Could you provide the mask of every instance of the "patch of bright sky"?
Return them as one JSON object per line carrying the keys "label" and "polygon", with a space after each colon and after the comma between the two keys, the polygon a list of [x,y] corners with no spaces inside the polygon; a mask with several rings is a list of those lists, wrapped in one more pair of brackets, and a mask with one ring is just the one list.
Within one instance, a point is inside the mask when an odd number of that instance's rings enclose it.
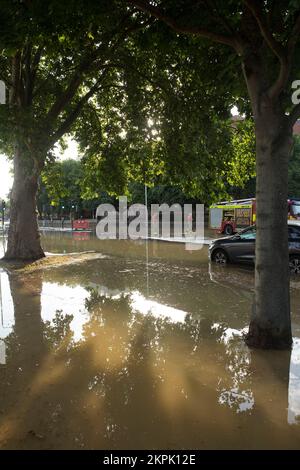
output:
{"label": "patch of bright sky", "polygon": [[13,177],[11,171],[12,166],[11,162],[8,161],[4,155],[0,155],[0,199],[6,198],[11,188],[13,180]]}
{"label": "patch of bright sky", "polygon": [[[4,155],[0,154],[0,199],[6,198],[12,186],[13,181],[12,168],[12,163],[8,161]],[[65,152],[62,153],[57,145],[54,152],[58,160],[77,159],[78,157],[78,145],[74,140],[70,139],[68,141],[68,146]]]}

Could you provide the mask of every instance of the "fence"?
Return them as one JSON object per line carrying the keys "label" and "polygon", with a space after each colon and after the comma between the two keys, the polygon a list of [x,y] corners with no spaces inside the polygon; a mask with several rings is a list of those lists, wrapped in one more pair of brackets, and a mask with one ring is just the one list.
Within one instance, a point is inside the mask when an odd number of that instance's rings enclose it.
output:
{"label": "fence", "polygon": [[61,219],[49,220],[44,219],[38,221],[40,229],[59,230],[80,230],[82,225],[82,230],[86,230],[88,225],[90,231],[96,231],[97,220],[93,219],[88,219],[80,220],[80,224],[76,221],[68,219]]}

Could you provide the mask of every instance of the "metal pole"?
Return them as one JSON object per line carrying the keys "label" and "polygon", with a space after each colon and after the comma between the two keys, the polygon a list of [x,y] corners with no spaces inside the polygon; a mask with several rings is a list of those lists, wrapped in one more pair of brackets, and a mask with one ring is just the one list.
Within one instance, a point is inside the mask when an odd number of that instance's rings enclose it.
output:
{"label": "metal pole", "polygon": [[1,323],[3,327],[4,325],[3,312],[2,295],[2,281],[1,272],[0,274],[0,300],[1,316]]}
{"label": "metal pole", "polygon": [[2,200],[0,205],[1,209],[1,213],[2,225],[2,229],[4,233],[4,211],[5,211],[4,207],[4,203]]}
{"label": "metal pole", "polygon": [[147,293],[147,297],[149,297],[149,248],[148,244],[149,240],[148,239],[149,235],[148,222],[149,219],[148,214],[148,200],[147,187],[145,183],[145,205],[146,209],[145,214],[145,221],[147,233],[146,234],[146,283]]}

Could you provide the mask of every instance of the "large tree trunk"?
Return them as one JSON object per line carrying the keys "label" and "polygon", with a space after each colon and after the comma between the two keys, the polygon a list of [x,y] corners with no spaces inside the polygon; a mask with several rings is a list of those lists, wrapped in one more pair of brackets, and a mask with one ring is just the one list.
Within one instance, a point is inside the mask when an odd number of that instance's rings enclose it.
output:
{"label": "large tree trunk", "polygon": [[38,226],[36,206],[36,197],[38,186],[38,177],[37,172],[32,170],[33,165],[25,158],[22,159],[21,152],[17,149],[14,160],[14,180],[11,197],[10,210],[10,224],[9,228],[7,249],[5,254],[4,259],[9,260],[24,260],[28,261],[40,259],[45,256],[40,243],[40,236]]}
{"label": "large tree trunk", "polygon": [[292,130],[288,128],[285,114],[261,102],[255,113],[256,137],[256,155],[257,187],[256,191],[257,211],[257,221],[255,279],[255,300],[248,334],[246,338],[247,344],[252,347],[282,349],[290,348],[292,343],[289,290],[289,262],[287,224],[288,172],[288,161],[292,146]]}

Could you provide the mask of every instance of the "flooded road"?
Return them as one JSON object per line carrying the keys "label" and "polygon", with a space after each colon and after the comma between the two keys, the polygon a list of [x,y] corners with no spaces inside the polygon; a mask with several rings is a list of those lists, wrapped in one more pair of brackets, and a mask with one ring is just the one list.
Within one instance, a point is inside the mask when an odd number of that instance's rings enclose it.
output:
{"label": "flooded road", "polygon": [[219,449],[300,448],[300,282],[293,280],[291,289],[294,344],[292,352],[268,351],[250,351],[243,342],[242,335],[247,327],[253,292],[253,270],[249,268],[209,266],[206,247],[199,251],[186,251],[183,245],[170,243],[129,241],[98,241],[90,234],[51,233],[42,237],[45,251],[55,253],[70,253],[94,250],[102,254],[101,258],[74,265],[64,266],[21,275],[9,275],[0,269],[0,397],[0,447],[23,449]]}

